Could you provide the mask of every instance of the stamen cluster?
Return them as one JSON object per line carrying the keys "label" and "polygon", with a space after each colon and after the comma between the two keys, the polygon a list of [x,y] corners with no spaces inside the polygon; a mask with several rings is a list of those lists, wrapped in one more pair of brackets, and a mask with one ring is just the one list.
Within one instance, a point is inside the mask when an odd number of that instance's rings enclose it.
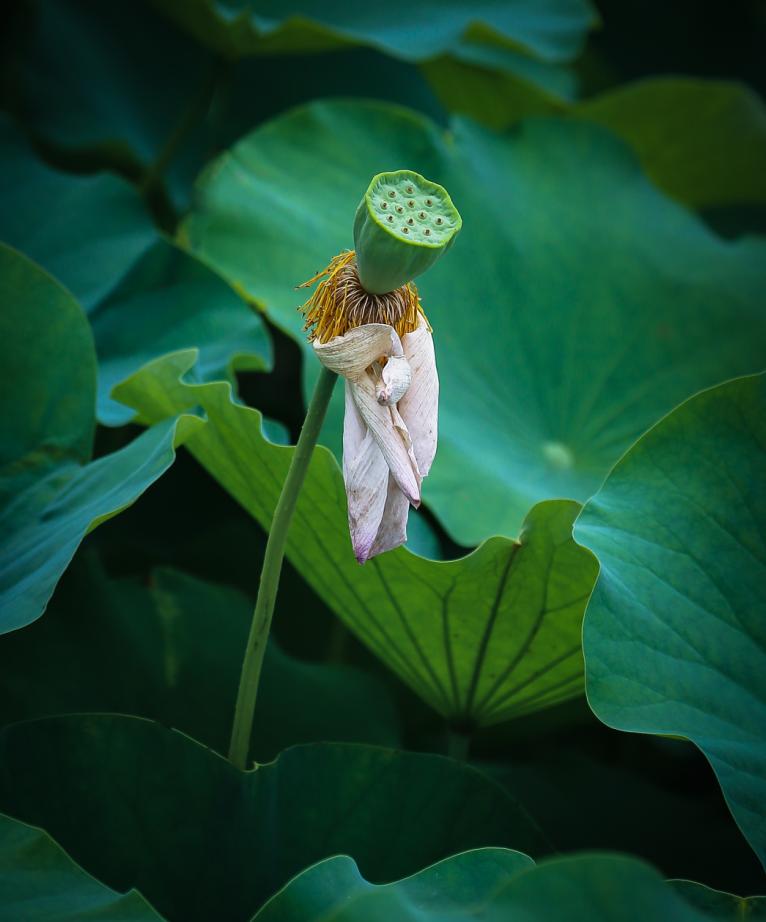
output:
{"label": "stamen cluster", "polygon": [[305,288],[322,279],[311,296],[300,309],[304,313],[306,320],[304,330],[309,331],[309,340],[324,343],[357,327],[371,323],[389,324],[401,336],[417,330],[421,314],[425,318],[416,286],[410,282],[392,291],[381,294],[372,294],[363,287],[359,278],[354,251],[350,250],[337,255],[325,269],[298,287]]}

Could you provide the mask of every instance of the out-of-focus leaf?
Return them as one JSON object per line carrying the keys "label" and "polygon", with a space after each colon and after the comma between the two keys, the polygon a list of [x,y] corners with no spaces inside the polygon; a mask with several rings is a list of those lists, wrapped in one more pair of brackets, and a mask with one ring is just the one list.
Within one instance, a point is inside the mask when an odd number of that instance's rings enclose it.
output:
{"label": "out-of-focus leaf", "polygon": [[70,294],[34,263],[10,248],[0,245],[0,362],[6,383],[0,395],[2,434],[0,441],[0,562],[0,634],[23,626],[38,618],[85,533],[129,505],[173,463],[175,447],[200,421],[189,416],[184,421],[167,420],[147,431],[119,451],[90,462],[96,388],[94,347],[85,315]]}
{"label": "out-of-focus leaf", "polygon": [[766,204],[766,107],[756,94],[744,85],[721,81],[680,78],[659,78],[633,83],[579,104],[572,110],[575,116],[604,125],[625,140],[636,152],[646,173],[658,186],[677,199],[695,208],[740,204]]}
{"label": "out-of-focus leaf", "polygon": [[[2,194],[7,184],[9,207],[0,213],[0,237],[34,258],[70,288],[89,312],[98,355],[98,420],[110,426],[129,421],[133,413],[109,397],[113,385],[153,357],[181,348],[200,348],[199,379],[234,379],[234,370],[266,370],[271,360],[270,341],[260,317],[214,272],[158,235],[145,215],[136,191],[113,176],[81,177],[53,170],[41,162],[8,121],[0,119],[0,139],[9,142],[0,155]],[[51,340],[59,355],[61,343]]]}
{"label": "out-of-focus leaf", "polygon": [[86,869],[116,889],[138,888],[163,915],[186,922],[246,919],[293,876],[312,863],[338,853],[350,854],[374,882],[396,879],[455,852],[486,844],[511,847],[535,854],[542,848],[538,832],[518,806],[494,783],[473,768],[443,757],[349,744],[314,744],[286,749],[275,762],[241,773],[219,756],[177,732],[139,718],[99,715],[52,718],[8,727],[0,738],[0,802],[5,810],[25,821],[43,825]]}
{"label": "out-of-focus leaf", "polygon": [[21,50],[16,80],[20,115],[46,142],[65,152],[98,151],[113,155],[117,161],[141,170],[154,162],[179,120],[203,93],[215,70],[214,56],[155,13],[146,0],[62,0],[37,0],[19,37]]}
{"label": "out-of-focus leaf", "polygon": [[587,32],[598,19],[589,0],[517,0],[504,4],[483,0],[470,5],[422,0],[416,5],[400,0],[392,0],[384,6],[351,6],[338,0],[307,0],[286,10],[283,5],[269,0],[156,0],[157,5],[187,27],[202,41],[207,42],[231,56],[280,52],[314,51],[365,43],[407,60],[421,60],[458,48],[464,39],[480,38],[523,51],[527,54],[549,61],[570,60],[582,48]]}
{"label": "out-of-focus leaf", "polygon": [[[571,524],[579,507],[573,502],[549,502],[536,506],[527,517],[520,544],[498,536],[458,561],[430,561],[401,548],[359,567],[351,550],[342,477],[336,461],[325,448],[316,450],[299,501],[288,541],[288,557],[323,600],[391,668],[442,715],[461,724],[489,724],[554,703],[582,691],[580,637],[582,613],[595,578],[596,562],[571,540]],[[207,421],[188,445],[193,454],[265,528],[270,521],[294,449],[270,444],[262,435],[260,412],[231,402],[230,386],[224,382],[201,385],[185,383],[180,377],[194,362],[194,353],[183,352],[156,360],[117,388],[118,399],[136,407],[142,420],[155,422],[201,406]]]}
{"label": "out-of-focus leaf", "polygon": [[86,919],[95,922],[161,922],[161,918],[138,892],[117,893],[100,883],[84,871],[42,830],[0,815],[0,918],[9,922],[77,922]]}
{"label": "out-of-focus leaf", "polygon": [[[6,724],[25,719],[76,712],[118,712],[152,718],[180,730],[222,753],[227,750],[240,670],[252,612],[252,602],[237,591],[198,580],[173,570],[156,570],[147,589],[131,580],[108,581],[99,573],[78,573],[60,586],[47,613],[36,625],[5,639],[0,649],[0,669],[3,687],[0,722]],[[303,662],[285,654],[272,640],[266,651],[250,752],[264,762],[291,744],[330,740],[398,745],[398,718],[383,682],[349,666]]]}
{"label": "out-of-focus leaf", "polygon": [[[713,773],[702,754],[682,739],[642,738],[592,726],[597,722],[591,713],[591,720],[577,727],[569,714],[570,725],[552,733],[550,727],[534,727],[535,717],[526,719],[530,725],[526,739],[507,738],[503,752],[513,752],[513,759],[476,764],[506,787],[535,817],[559,853],[583,850],[614,851],[635,855],[659,868],[666,877],[700,880],[719,889],[745,894],[763,890],[763,869],[728,810]],[[506,736],[519,729],[519,721],[507,727]],[[710,841],[716,841],[717,852],[711,852]],[[478,740],[475,749],[480,751],[483,741]]]}
{"label": "out-of-focus leaf", "polygon": [[706,914],[704,918],[710,918],[724,922],[741,922],[741,920],[751,920],[757,922],[766,918],[766,897],[760,896],[745,898],[716,890],[695,882],[686,880],[673,880],[669,882],[673,887],[686,901]]}
{"label": "out-of-focus leaf", "polygon": [[99,304],[91,319],[98,356],[98,418],[103,424],[116,425],[129,421],[133,412],[110,397],[112,387],[152,358],[181,348],[196,346],[201,351],[196,371],[200,380],[234,380],[234,371],[267,370],[271,361],[271,343],[262,321],[224,281],[202,264],[163,240],[159,239],[131,269],[123,280]]}
{"label": "out-of-focus leaf", "polygon": [[156,233],[139,197],[128,183],[112,175],[74,176],[54,170],[39,161],[7,117],[0,112],[0,196],[3,206],[0,216],[0,240],[20,250],[39,263],[70,289],[88,313],[156,239]]}
{"label": "out-of-focus leaf", "polygon": [[589,702],[600,719],[618,729],[688,737],[705,753],[716,773],[736,821],[763,862],[766,857],[766,611],[763,588],[766,583],[766,376],[761,375],[728,382],[689,399],[649,431],[620,461],[576,523],[575,538],[596,553],[602,568],[585,618],[584,637]]}
{"label": "out-of-focus leaf", "polygon": [[447,112],[464,114],[494,129],[502,129],[527,116],[554,113],[564,110],[577,96],[577,80],[572,71],[564,67],[524,55],[515,50],[495,43],[463,42],[453,53],[438,56],[421,64],[421,68]]}
{"label": "out-of-focus leaf", "polygon": [[[733,375],[760,369],[766,349],[766,318],[760,306],[766,278],[766,241],[725,241],[650,184],[629,149],[600,127],[564,119],[532,120],[501,136],[459,119],[447,136],[416,114],[384,105],[336,102],[312,104],[278,119],[248,136],[212,165],[199,181],[197,206],[183,226],[182,240],[246,294],[262,304],[274,322],[305,344],[293,284],[312,276],[331,256],[352,244],[351,216],[372,174],[402,163],[446,185],[462,214],[464,227],[452,251],[418,282],[434,335],[441,381],[439,453],[424,486],[425,499],[458,542],[469,546],[494,533],[516,535],[529,508],[540,500],[562,497],[583,501],[595,491],[611,466],[642,432],[689,393]],[[339,449],[342,400],[336,403],[325,439]],[[319,365],[312,356],[305,367],[308,387]]]}
{"label": "out-of-focus leaf", "polygon": [[732,82],[675,77],[650,78],[621,86],[589,99],[576,102],[572,75],[567,71],[527,58],[520,58],[525,67],[503,65],[504,56],[518,57],[511,51],[490,49],[490,55],[479,45],[479,55],[464,49],[459,58],[447,55],[421,65],[447,111],[464,114],[494,129],[505,129],[529,115],[559,114],[603,125],[632,147],[650,179],[667,194],[689,206],[699,209],[766,203],[766,108],[757,94],[744,85]]}
{"label": "out-of-focus leaf", "polygon": [[650,866],[630,857],[613,854],[586,854],[546,860],[535,866],[525,854],[499,849],[480,849],[453,856],[408,878],[380,887],[367,882],[352,859],[343,855],[327,859],[297,876],[256,915],[254,922],[318,922],[332,917],[333,922],[438,922],[448,918],[502,922],[513,919],[537,922],[566,918],[567,922],[644,922],[649,919],[697,922],[745,918],[732,912],[737,905],[745,914],[754,911],[760,919],[766,898],[744,899],[721,893],[722,901],[700,901],[699,892],[708,889],[688,882],[683,888],[665,880]]}
{"label": "out-of-focus leaf", "polygon": [[174,206],[185,210],[194,177],[208,160],[266,118],[310,98],[336,95],[384,98],[416,107],[437,118],[444,115],[418,66],[389,57],[366,46],[324,54],[272,55],[223,64],[215,55],[173,25],[146,0],[65,0],[40,0],[16,40],[15,107],[22,122],[57,156],[84,167],[103,162],[145,182],[164,180]]}

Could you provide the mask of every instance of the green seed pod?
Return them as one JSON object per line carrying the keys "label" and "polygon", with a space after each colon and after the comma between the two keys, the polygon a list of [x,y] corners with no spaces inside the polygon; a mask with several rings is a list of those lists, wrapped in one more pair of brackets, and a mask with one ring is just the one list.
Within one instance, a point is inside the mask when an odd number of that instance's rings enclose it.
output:
{"label": "green seed pod", "polygon": [[358,274],[364,288],[374,294],[382,294],[398,288],[424,272],[450,247],[462,225],[461,217],[444,188],[409,170],[399,170],[374,176],[356,211],[354,226],[354,236]]}

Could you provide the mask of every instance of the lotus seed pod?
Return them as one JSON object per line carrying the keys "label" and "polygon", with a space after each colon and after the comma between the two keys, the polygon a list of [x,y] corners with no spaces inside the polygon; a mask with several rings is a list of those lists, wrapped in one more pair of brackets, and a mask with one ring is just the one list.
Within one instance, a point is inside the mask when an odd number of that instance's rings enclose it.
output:
{"label": "lotus seed pod", "polygon": [[382,294],[398,288],[424,272],[450,247],[462,225],[461,217],[444,188],[409,169],[377,174],[372,180],[356,211],[354,226],[354,236],[358,274],[364,289],[374,294]]}

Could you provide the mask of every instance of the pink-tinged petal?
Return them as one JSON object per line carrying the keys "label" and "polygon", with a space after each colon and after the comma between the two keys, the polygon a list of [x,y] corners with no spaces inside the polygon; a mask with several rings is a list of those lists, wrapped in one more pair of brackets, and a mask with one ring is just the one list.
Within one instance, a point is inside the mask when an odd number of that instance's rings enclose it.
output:
{"label": "pink-tinged petal", "polygon": [[405,543],[407,539],[407,522],[410,503],[407,498],[399,488],[392,475],[389,480],[386,502],[376,538],[369,552],[368,559],[384,552],[395,548]]}
{"label": "pink-tinged petal", "polygon": [[342,336],[333,339],[326,343],[314,342],[313,347],[318,358],[325,367],[349,380],[357,380],[372,363],[383,356],[403,356],[403,347],[400,339],[393,327],[385,324],[367,324],[354,328]]}
{"label": "pink-tinged petal", "polygon": [[349,529],[355,556],[360,563],[364,563],[372,554],[386,506],[390,474],[388,466],[378,446],[364,422],[350,393],[352,385],[346,382],[343,453],[343,469],[347,496]]}
{"label": "pink-tinged petal", "polygon": [[395,407],[382,406],[378,403],[375,391],[375,384],[369,375],[364,375],[355,383],[351,384],[351,391],[354,402],[363,420],[376,442],[395,480],[413,506],[420,503],[420,476],[406,428]]}
{"label": "pink-tinged petal", "polygon": [[432,335],[422,318],[418,329],[405,335],[402,340],[405,355],[410,365],[412,376],[411,384],[399,402],[398,409],[408,429],[420,473],[423,478],[428,474],[436,452],[438,432],[438,407],[439,385]]}

